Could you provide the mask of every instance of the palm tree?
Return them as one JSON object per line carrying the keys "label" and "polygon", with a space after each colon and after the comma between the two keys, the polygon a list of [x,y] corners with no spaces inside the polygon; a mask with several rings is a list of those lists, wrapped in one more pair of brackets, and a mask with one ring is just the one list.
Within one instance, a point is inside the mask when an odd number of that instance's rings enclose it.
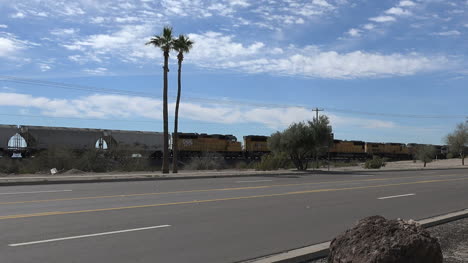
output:
{"label": "palm tree", "polygon": [[177,161],[178,153],[178,120],[179,108],[181,93],[181,72],[182,64],[184,57],[184,53],[188,53],[192,47],[194,43],[188,37],[183,35],[179,35],[179,37],[174,40],[174,50],[178,52],[178,89],[176,102],[175,115],[174,127],[173,140],[173,173],[178,173],[178,165]]}
{"label": "palm tree", "polygon": [[174,40],[172,34],[172,27],[165,26],[161,35],[156,35],[150,39],[151,40],[145,44],[148,45],[153,45],[160,48],[163,52],[164,58],[164,75],[163,98],[163,125],[164,135],[163,156],[162,173],[169,173],[169,141],[168,118],[168,74],[169,70],[168,66],[169,54],[173,48]]}

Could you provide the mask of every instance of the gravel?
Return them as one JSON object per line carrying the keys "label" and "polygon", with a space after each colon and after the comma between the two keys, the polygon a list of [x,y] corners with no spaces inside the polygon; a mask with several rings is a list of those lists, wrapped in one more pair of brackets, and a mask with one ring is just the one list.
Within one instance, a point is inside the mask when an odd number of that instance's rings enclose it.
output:
{"label": "gravel", "polygon": [[[438,238],[443,252],[444,259],[444,263],[464,263],[468,262],[468,218],[448,223],[433,227],[427,229],[433,236]],[[308,262],[310,263],[327,263],[327,258]]]}
{"label": "gravel", "polygon": [[428,229],[431,234],[439,239],[443,253],[445,263],[459,263],[468,262],[468,219],[462,219],[456,221],[441,225],[433,227]]}

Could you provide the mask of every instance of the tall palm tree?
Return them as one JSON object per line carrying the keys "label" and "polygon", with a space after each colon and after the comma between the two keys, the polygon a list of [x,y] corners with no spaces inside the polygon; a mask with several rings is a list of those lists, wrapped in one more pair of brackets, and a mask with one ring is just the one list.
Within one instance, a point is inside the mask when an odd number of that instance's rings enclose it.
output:
{"label": "tall palm tree", "polygon": [[178,39],[174,39],[174,50],[178,52],[178,89],[176,102],[175,115],[174,127],[173,140],[173,173],[178,173],[178,165],[177,161],[178,155],[178,120],[179,108],[181,93],[181,74],[182,64],[184,57],[184,53],[188,53],[192,47],[194,43],[188,37],[183,35],[179,35]]}
{"label": "tall palm tree", "polygon": [[150,39],[151,40],[145,44],[148,45],[152,45],[159,48],[163,51],[164,59],[164,64],[163,68],[164,72],[163,101],[163,123],[164,137],[163,154],[163,158],[162,173],[169,173],[169,141],[168,118],[168,74],[169,70],[168,66],[169,54],[173,48],[174,40],[172,34],[172,28],[168,26],[165,26],[161,35],[156,35]]}

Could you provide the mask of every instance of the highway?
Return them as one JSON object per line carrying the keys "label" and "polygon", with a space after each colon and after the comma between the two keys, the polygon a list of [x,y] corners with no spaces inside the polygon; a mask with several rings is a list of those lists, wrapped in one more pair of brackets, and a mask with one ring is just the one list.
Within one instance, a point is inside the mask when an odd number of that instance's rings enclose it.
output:
{"label": "highway", "polygon": [[378,172],[284,176],[265,176],[242,178],[197,179],[114,183],[68,184],[0,187],[0,262],[114,262],[235,262],[330,240],[365,216],[382,215],[388,218],[420,219],[468,208],[468,170],[464,169],[395,172]]}

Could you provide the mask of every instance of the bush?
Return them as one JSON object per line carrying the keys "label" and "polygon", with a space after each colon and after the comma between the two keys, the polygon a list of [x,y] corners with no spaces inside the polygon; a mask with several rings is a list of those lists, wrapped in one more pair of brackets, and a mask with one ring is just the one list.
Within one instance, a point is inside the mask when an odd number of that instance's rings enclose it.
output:
{"label": "bush", "polygon": [[21,160],[15,160],[7,158],[0,158],[0,173],[9,174],[15,174],[19,172],[20,168],[19,161]]}
{"label": "bush", "polygon": [[373,156],[373,159],[371,160],[367,160],[365,164],[365,168],[368,169],[380,169],[380,168],[385,166],[385,160],[377,156]]}
{"label": "bush", "polygon": [[54,148],[46,151],[42,151],[28,158],[20,159],[0,158],[0,173],[4,173],[8,174],[12,173],[16,174],[37,173],[50,173],[50,169],[55,168],[61,172],[75,169],[87,172],[94,172],[96,173],[114,171],[122,171],[126,172],[135,171],[153,171],[160,168],[159,164],[151,164],[152,160],[144,157],[140,158],[135,158],[131,155],[139,152],[136,150],[115,150],[103,151],[99,150],[75,151],[62,148]]}
{"label": "bush", "polygon": [[250,167],[249,163],[242,161],[239,162],[235,164],[235,169],[243,170],[245,169],[249,169]]}
{"label": "bush", "polygon": [[288,168],[291,166],[291,162],[287,156],[286,154],[268,154],[263,156],[262,155],[261,161],[255,164],[255,169],[258,170],[264,171],[273,170],[277,170],[281,168]]}
{"label": "bush", "polygon": [[187,165],[185,165],[184,169],[191,170],[216,170],[225,169],[226,165],[226,163],[223,156],[219,154],[215,153],[203,153],[202,156],[198,157],[192,157]]}

